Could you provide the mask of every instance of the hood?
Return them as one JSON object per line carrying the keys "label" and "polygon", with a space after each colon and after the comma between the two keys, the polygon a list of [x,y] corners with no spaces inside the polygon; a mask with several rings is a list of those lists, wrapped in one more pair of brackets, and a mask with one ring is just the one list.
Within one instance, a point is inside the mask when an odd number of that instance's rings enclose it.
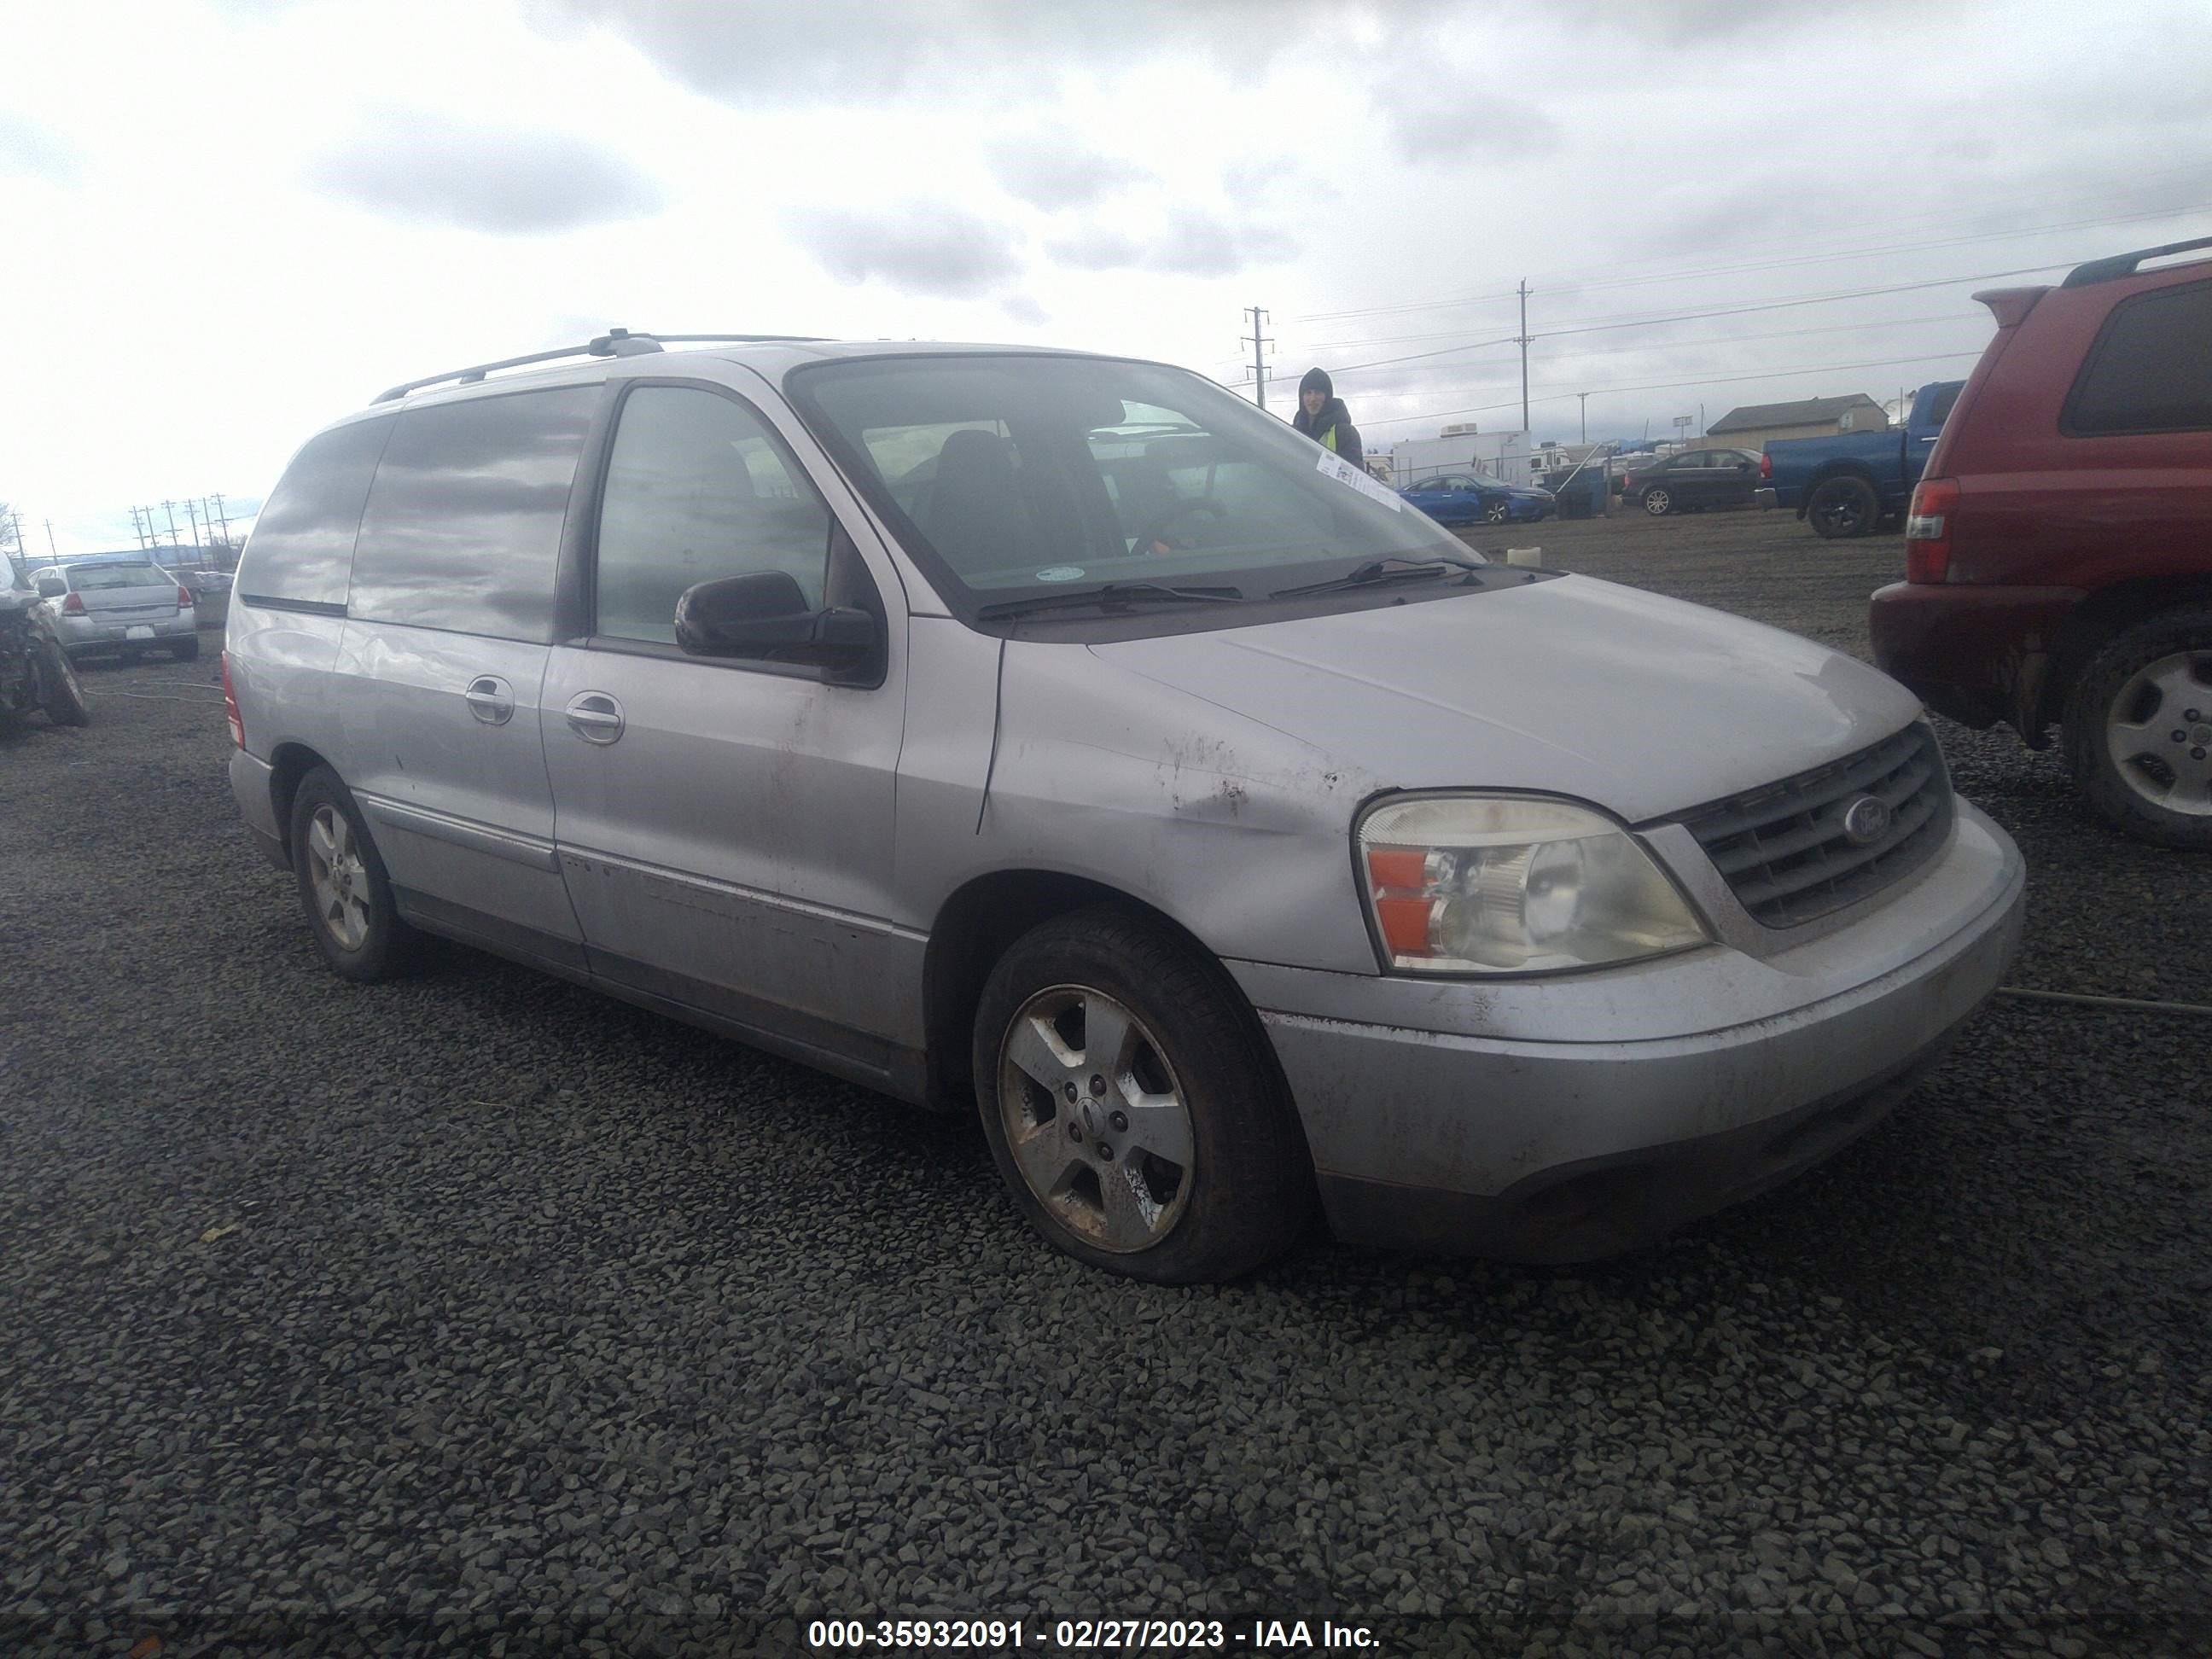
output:
{"label": "hood", "polygon": [[1370,777],[1373,788],[1491,787],[1559,793],[1593,802],[1633,823],[1663,816],[1807,769],[1890,735],[1918,714],[1918,699],[1881,672],[1818,643],[1723,613],[1589,578],[1571,575],[1527,586],[1273,623],[1091,646],[1097,658],[1279,730]]}

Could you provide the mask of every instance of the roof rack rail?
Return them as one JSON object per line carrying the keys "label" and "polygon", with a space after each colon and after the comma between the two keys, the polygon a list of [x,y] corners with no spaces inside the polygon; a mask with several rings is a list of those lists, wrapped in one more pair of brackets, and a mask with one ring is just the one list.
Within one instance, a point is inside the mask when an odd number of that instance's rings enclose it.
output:
{"label": "roof rack rail", "polygon": [[2063,288],[2077,288],[2135,274],[2142,262],[2170,254],[2212,248],[2212,236],[2164,245],[2086,263],[2074,269],[2060,285]]}
{"label": "roof rack rail", "polygon": [[445,383],[470,384],[482,381],[492,372],[578,356],[615,357],[643,355],[662,351],[665,343],[757,343],[816,341],[826,337],[770,334],[706,333],[702,334],[653,334],[615,328],[587,343],[474,365],[403,383],[380,393],[372,401],[376,404],[396,400],[420,389]]}

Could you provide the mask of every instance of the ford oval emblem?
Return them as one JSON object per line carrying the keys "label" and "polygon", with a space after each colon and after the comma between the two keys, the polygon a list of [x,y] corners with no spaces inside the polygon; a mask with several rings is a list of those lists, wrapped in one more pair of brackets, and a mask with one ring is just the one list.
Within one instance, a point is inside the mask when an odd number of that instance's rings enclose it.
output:
{"label": "ford oval emblem", "polygon": [[1866,846],[1880,839],[1890,828],[1893,813],[1887,803],[1874,795],[1861,795],[1846,805],[1841,824],[1845,838],[1853,845]]}

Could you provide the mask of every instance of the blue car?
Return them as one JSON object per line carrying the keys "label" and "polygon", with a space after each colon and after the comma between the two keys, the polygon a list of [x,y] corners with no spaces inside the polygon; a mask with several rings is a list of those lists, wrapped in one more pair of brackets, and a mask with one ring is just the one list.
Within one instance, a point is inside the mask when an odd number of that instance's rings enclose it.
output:
{"label": "blue car", "polygon": [[1550,492],[1533,487],[1516,486],[1473,472],[1437,475],[1415,483],[1399,493],[1404,499],[1443,524],[1477,522],[1492,524],[1536,522],[1553,514],[1555,499]]}

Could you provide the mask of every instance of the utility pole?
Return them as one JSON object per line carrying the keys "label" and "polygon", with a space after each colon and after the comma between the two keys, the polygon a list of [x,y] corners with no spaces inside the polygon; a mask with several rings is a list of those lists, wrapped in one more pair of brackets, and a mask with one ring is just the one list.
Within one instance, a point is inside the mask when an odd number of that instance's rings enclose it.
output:
{"label": "utility pole", "polygon": [[47,519],[43,522],[49,539],[50,556],[58,561],[58,549],[55,543],[51,519]]}
{"label": "utility pole", "polygon": [[145,535],[141,522],[140,514],[141,509],[134,504],[130,509],[133,522],[134,534],[143,550],[146,545]]}
{"label": "utility pole", "polygon": [[1581,428],[1581,441],[1587,445],[1587,398],[1589,394],[1587,391],[1577,394],[1580,402]]}
{"label": "utility pole", "polygon": [[179,537],[173,517],[173,502],[166,497],[161,504],[167,515],[173,547],[179,544]]}
{"label": "utility pole", "polygon": [[1522,427],[1524,436],[1530,431],[1528,404],[1528,348],[1529,341],[1527,327],[1526,302],[1529,291],[1524,277],[1518,285],[1520,305],[1520,331],[1517,339],[1521,349]]}
{"label": "utility pole", "polygon": [[1253,371],[1255,386],[1256,406],[1264,411],[1266,408],[1266,375],[1264,348],[1273,345],[1273,340],[1263,336],[1263,325],[1269,314],[1261,308],[1255,306],[1243,308],[1252,320],[1252,335],[1240,337],[1239,343],[1251,343],[1254,351]]}

